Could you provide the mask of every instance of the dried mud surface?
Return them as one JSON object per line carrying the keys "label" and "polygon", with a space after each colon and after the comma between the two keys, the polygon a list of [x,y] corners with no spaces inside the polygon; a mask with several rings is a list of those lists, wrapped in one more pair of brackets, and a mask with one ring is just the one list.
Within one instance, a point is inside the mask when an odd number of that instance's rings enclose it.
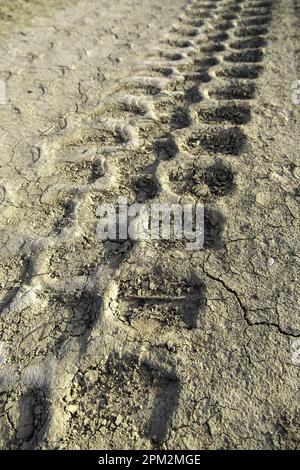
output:
{"label": "dried mud surface", "polygon": [[[300,366],[292,358],[300,331],[298,283],[300,271],[299,236],[300,166],[298,156],[300,140],[300,107],[291,101],[291,84],[300,77],[299,41],[300,7],[299,0],[164,0],[134,0],[48,1],[0,2],[1,44],[0,79],[6,81],[6,104],[0,105],[1,156],[0,167],[0,447],[6,449],[300,449],[299,384]],[[205,206],[205,241],[203,250],[187,251],[183,243],[156,241],[98,241],[96,231],[98,205],[104,202],[117,203],[120,194],[131,202],[194,203],[201,201]]]}

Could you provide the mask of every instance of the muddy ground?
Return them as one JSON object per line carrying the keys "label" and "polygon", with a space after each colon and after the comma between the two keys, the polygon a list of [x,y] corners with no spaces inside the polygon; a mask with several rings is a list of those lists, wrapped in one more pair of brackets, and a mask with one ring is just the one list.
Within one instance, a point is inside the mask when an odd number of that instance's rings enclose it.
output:
{"label": "muddy ground", "polygon": [[[299,237],[300,166],[298,157],[300,138],[300,94],[294,82],[300,78],[299,38],[300,8],[299,0],[166,0],[16,1],[0,2],[0,78],[6,87],[6,102],[0,105],[1,154],[0,159],[0,446],[7,449],[299,449],[300,306],[298,291],[300,268]],[[119,196],[127,196],[129,203],[204,203],[204,248],[189,251],[182,240],[100,240],[97,236],[97,208],[104,203],[117,204]]]}

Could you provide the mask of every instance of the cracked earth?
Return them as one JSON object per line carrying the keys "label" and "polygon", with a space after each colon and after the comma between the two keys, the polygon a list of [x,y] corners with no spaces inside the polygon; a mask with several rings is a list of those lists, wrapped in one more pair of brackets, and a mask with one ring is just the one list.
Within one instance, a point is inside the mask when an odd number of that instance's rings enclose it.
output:
{"label": "cracked earth", "polygon": [[[300,106],[292,97],[292,83],[300,78],[299,34],[300,0],[123,0],[68,1],[64,0],[0,1],[1,44],[0,79],[6,84],[6,102],[0,105],[1,156],[0,161],[0,441],[2,449],[299,449],[300,307],[298,289],[300,270],[299,230],[300,172],[298,153],[300,142]],[[205,238],[202,250],[188,251],[183,243],[159,240],[99,241],[96,233],[98,205],[106,202],[117,204],[119,195],[126,196],[131,203],[204,203],[205,213]]]}

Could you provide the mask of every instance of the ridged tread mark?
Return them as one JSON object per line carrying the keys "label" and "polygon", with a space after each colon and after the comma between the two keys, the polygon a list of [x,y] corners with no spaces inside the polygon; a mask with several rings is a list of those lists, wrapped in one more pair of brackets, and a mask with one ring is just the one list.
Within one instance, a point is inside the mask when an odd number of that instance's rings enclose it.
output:
{"label": "ridged tread mark", "polygon": [[139,176],[135,181],[133,185],[134,190],[136,193],[136,198],[138,202],[143,202],[150,199],[154,198],[156,196],[158,189],[158,184],[155,179],[153,175],[149,175],[145,175]]}
{"label": "ridged tread mark", "polygon": [[243,131],[238,127],[233,127],[229,128],[218,128],[208,129],[204,132],[195,134],[189,137],[187,144],[189,149],[198,151],[202,148],[207,151],[216,154],[227,154],[235,156],[239,156],[245,148],[246,142],[246,137]]}
{"label": "ridged tread mark", "polygon": [[[80,369],[72,381],[70,397],[65,397],[65,407],[68,417],[68,435],[72,442],[76,442],[84,425],[82,416],[89,418],[89,425],[86,429],[86,436],[89,441],[93,440],[97,434],[105,429],[106,433],[109,437],[121,433],[123,440],[126,435],[129,443],[131,439],[131,426],[138,430],[140,437],[149,439],[153,448],[161,446],[166,436],[167,430],[177,406],[179,398],[181,385],[176,373],[164,369],[164,367],[153,365],[148,361],[139,359],[139,357],[131,353],[121,356],[112,352],[104,364],[92,364],[88,369]],[[112,404],[117,411],[117,415],[111,412]],[[139,414],[133,411],[138,408]],[[132,397],[128,402],[127,396]]]}
{"label": "ridged tread mark", "polygon": [[209,188],[212,195],[218,197],[226,196],[232,193],[234,189],[234,176],[230,168],[221,162],[216,162],[215,164],[205,170],[204,177],[204,182]]}
{"label": "ridged tread mark", "polygon": [[233,124],[239,125],[248,123],[251,119],[250,108],[249,106],[233,103],[229,103],[231,102],[217,106],[213,106],[205,108],[199,110],[198,113],[199,118],[207,122],[229,122]]}
{"label": "ridged tread mark", "polygon": [[118,300],[120,305],[118,310],[121,319],[133,327],[138,329],[140,323],[148,320],[159,325],[167,330],[180,328],[193,329],[197,327],[205,296],[205,287],[197,277],[192,274],[185,277],[177,276],[176,273],[170,272],[163,264],[157,264],[154,270],[138,273],[132,270],[130,279],[122,277],[119,283]]}
{"label": "ridged tread mark", "polygon": [[217,98],[223,100],[249,100],[254,98],[255,92],[255,85],[252,83],[245,83],[238,81],[231,80],[228,84],[224,84],[223,86],[218,86],[215,88],[209,90],[209,95]]}
{"label": "ridged tread mark", "polygon": [[238,53],[232,53],[226,56],[225,59],[228,62],[232,62],[236,63],[240,62],[253,63],[261,62],[263,59],[263,53],[261,50],[253,49],[249,49]]}
{"label": "ridged tread mark", "polygon": [[230,43],[230,48],[235,49],[255,49],[263,47],[266,45],[266,41],[263,37],[259,36],[255,36],[255,37],[243,40],[240,40]]}
{"label": "ridged tread mark", "polygon": [[239,79],[247,79],[254,80],[258,78],[262,70],[262,66],[250,65],[245,65],[241,66],[234,66],[230,68],[225,68],[220,70],[216,72],[216,75],[220,77],[225,77]]}
{"label": "ridged tread mark", "polygon": [[234,175],[230,166],[224,164],[223,160],[218,160],[212,164],[195,162],[192,167],[185,168],[179,167],[173,170],[173,171],[169,176],[169,181],[174,192],[180,195],[184,195],[186,194],[193,195],[200,199],[206,203],[213,202],[217,199],[233,193],[235,189]]}

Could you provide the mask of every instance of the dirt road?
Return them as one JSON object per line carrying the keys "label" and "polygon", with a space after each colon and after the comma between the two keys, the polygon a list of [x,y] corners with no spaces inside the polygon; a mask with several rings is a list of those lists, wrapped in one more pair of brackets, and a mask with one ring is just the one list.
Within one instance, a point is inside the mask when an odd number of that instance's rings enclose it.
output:
{"label": "dirt road", "polygon": [[[2,27],[0,79],[6,88],[5,103],[0,105],[1,156],[0,161],[1,252],[0,257],[0,448],[18,449],[299,449],[300,304],[298,290],[300,267],[299,240],[300,165],[297,157],[300,141],[300,94],[296,80],[300,79],[299,37],[300,7],[299,0],[212,0],[208,1],[158,0],[31,1],[16,0],[7,7],[0,1],[0,20]],[[116,206],[121,195],[131,204],[204,204],[204,248],[190,251],[182,240],[98,240],[98,207],[108,203]]]}

